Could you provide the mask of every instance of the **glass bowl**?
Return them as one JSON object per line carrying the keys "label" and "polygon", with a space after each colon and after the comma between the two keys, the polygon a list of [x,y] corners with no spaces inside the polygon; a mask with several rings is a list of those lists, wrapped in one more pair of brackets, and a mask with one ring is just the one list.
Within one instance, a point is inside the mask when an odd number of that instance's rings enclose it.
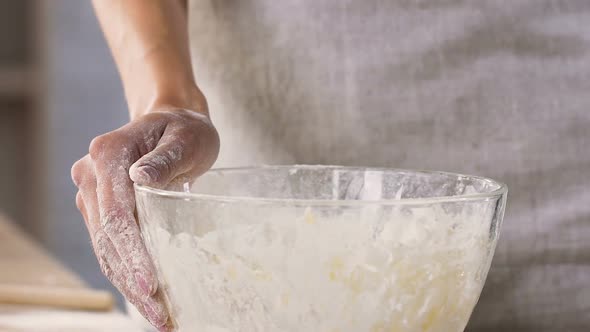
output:
{"label": "glass bowl", "polygon": [[456,332],[463,331],[482,290],[491,263],[503,217],[507,190],[505,185],[486,178],[441,172],[324,166],[270,166],[262,167],[212,170],[190,182],[174,184],[164,190],[136,185],[137,211],[142,235],[157,269],[161,287],[177,331],[224,332],[362,332]]}

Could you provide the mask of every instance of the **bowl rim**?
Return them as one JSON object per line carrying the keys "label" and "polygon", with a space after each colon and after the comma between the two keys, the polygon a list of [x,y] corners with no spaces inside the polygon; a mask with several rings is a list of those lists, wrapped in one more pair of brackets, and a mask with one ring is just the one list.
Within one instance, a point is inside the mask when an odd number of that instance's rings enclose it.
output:
{"label": "bowl rim", "polygon": [[229,203],[273,204],[319,206],[354,206],[377,205],[416,205],[438,203],[448,203],[470,201],[485,201],[499,198],[507,194],[508,189],[506,184],[490,178],[459,173],[440,171],[395,168],[377,167],[338,166],[332,165],[261,165],[259,166],[231,167],[213,168],[206,172],[239,172],[259,170],[312,169],[316,168],[323,169],[339,169],[351,171],[373,171],[407,173],[419,173],[433,175],[435,174],[475,179],[497,185],[498,188],[486,193],[473,193],[450,196],[439,196],[418,198],[351,200],[313,199],[281,198],[236,196],[196,193],[161,189],[134,183],[136,194],[140,192],[162,197],[183,200],[193,200]]}

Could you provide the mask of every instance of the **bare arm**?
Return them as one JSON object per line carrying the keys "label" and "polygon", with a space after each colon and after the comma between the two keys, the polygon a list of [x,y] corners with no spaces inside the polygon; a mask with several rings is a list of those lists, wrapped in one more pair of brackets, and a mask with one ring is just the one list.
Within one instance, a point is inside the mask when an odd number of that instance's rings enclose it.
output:
{"label": "bare arm", "polygon": [[133,183],[162,188],[177,177],[196,176],[207,170],[216,159],[219,148],[219,137],[209,118],[205,99],[195,84],[190,61],[187,32],[186,2],[178,0],[94,0],[94,6],[113,54],[122,79],[132,121],[120,128],[95,138],[90,144],[89,153],[72,166],[72,177],[79,190],[76,203],[85,220],[100,267],[104,274],[151,323],[162,330],[168,330],[168,312],[157,290],[158,284],[155,271],[142,240],[134,214],[135,206]]}
{"label": "bare arm", "polygon": [[196,86],[193,76],[189,53],[187,25],[186,0],[93,0],[96,12],[120,72],[132,117],[144,114],[158,105],[174,104],[174,106],[192,109],[198,108],[202,102],[202,97]]}

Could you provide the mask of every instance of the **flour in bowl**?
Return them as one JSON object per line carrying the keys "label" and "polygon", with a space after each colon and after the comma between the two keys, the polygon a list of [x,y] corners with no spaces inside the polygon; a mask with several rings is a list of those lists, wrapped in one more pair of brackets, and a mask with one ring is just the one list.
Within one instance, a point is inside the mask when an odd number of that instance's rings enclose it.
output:
{"label": "flour in bowl", "polygon": [[450,212],[439,206],[395,209],[378,218],[371,214],[384,212],[368,209],[361,214],[332,214],[308,208],[297,216],[274,216],[256,223],[237,223],[233,226],[214,226],[197,234],[179,233],[174,234],[158,226],[147,227],[148,241],[160,274],[161,284],[167,294],[174,320],[180,331],[225,332],[361,332],[446,332],[463,330],[481,291],[490,262],[495,237],[490,237],[490,224],[480,222],[492,218],[482,216],[492,211],[468,211]]}

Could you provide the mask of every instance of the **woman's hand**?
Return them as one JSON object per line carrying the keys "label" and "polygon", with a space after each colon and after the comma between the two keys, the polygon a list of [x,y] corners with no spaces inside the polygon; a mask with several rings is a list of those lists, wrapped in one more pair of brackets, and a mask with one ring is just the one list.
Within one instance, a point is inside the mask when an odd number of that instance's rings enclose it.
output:
{"label": "woman's hand", "polygon": [[95,138],[90,145],[89,154],[74,164],[71,177],[78,188],[76,203],[85,220],[102,272],[153,325],[165,331],[168,320],[168,313],[165,305],[157,292],[158,284],[155,270],[143,242],[135,216],[135,200],[133,183],[161,188],[180,176],[197,176],[209,169],[216,159],[219,151],[219,137],[208,116],[194,111],[169,107],[163,107],[137,118],[121,128]]}
{"label": "woman's hand", "polygon": [[209,119],[205,99],[195,81],[190,59],[186,0],[156,1],[132,0],[94,0],[93,4],[121,77],[132,122],[119,129],[95,138],[90,145],[89,154],[73,165],[72,177],[78,187],[77,204],[86,222],[99,263],[104,274],[151,323],[162,330],[167,330],[168,312],[157,291],[157,277],[141,237],[135,216],[135,204],[133,182],[161,188],[177,177],[198,175],[206,171],[216,160],[219,148],[219,138]]}

